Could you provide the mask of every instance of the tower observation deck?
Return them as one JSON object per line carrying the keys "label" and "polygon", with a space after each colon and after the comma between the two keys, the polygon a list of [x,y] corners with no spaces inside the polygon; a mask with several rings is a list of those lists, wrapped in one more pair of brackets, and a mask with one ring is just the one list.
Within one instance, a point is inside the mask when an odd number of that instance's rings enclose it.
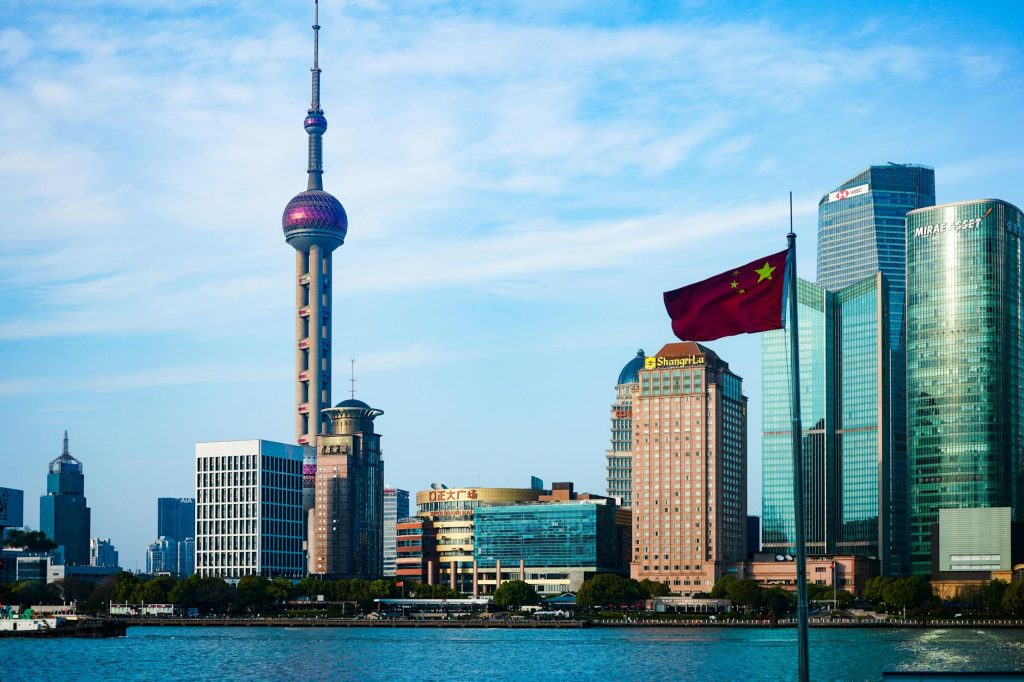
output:
{"label": "tower observation deck", "polygon": [[[295,422],[296,440],[301,445],[315,446],[316,436],[326,430],[322,410],[331,406],[331,304],[332,252],[343,244],[347,231],[347,216],[341,202],[323,189],[322,137],[327,128],[327,122],[320,104],[320,69],[318,65],[318,1],[314,1],[312,84],[311,103],[304,121],[304,128],[308,136],[307,189],[289,200],[282,217],[282,226],[286,241],[296,250],[296,313]],[[312,485],[315,468],[311,466],[306,473],[304,498],[308,495],[312,507]]]}

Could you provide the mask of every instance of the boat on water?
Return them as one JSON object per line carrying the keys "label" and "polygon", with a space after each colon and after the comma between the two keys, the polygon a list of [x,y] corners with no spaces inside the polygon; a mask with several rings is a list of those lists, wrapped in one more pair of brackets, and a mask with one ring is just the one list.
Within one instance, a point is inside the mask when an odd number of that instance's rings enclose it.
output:
{"label": "boat on water", "polygon": [[24,637],[29,638],[74,637],[99,638],[124,636],[128,625],[122,621],[76,616],[37,616],[29,609],[19,615],[0,609],[0,638]]}

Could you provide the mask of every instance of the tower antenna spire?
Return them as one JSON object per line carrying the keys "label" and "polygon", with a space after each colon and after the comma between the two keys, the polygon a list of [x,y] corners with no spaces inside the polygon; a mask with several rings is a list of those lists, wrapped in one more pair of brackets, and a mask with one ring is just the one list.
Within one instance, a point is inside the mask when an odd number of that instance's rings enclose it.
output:
{"label": "tower antenna spire", "polygon": [[355,382],[356,382],[354,369],[355,363],[355,358],[350,358],[351,367],[350,382],[351,386],[350,391],[350,397],[354,399],[355,397]]}
{"label": "tower antenna spire", "polygon": [[68,431],[65,429],[64,431],[62,455],[69,456],[69,446]]}
{"label": "tower antenna spire", "polygon": [[321,72],[318,61],[318,40],[320,27],[318,19],[318,0],[314,0],[313,47],[313,61],[311,69],[312,83],[311,103],[304,126],[309,136],[308,173],[307,190],[323,190],[322,176],[323,172],[322,155],[322,136],[327,128],[327,122],[320,104],[320,76]]}

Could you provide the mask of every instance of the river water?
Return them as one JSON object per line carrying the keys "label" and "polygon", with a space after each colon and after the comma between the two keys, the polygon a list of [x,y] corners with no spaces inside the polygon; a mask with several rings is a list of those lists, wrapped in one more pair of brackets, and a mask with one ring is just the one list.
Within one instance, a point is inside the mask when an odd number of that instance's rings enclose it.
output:
{"label": "river water", "polygon": [[[790,680],[796,678],[795,629],[687,628],[602,628],[571,630],[203,627],[130,627],[126,638],[99,640],[0,640],[0,680],[77,680],[110,682],[116,680],[526,680]],[[928,630],[852,629],[812,629],[810,651],[812,680],[878,680],[883,671],[1024,671],[1024,630],[938,629]]]}

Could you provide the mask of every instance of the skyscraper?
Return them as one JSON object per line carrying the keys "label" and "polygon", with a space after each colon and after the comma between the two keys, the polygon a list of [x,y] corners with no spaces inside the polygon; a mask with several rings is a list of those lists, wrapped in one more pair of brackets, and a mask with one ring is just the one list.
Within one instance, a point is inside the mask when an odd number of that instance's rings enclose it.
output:
{"label": "skyscraper", "polygon": [[1022,521],[1024,486],[1024,430],[1022,423],[1024,368],[1022,277],[1024,273],[1021,251],[1024,222],[1020,209],[1000,200],[986,199],[941,205],[912,211],[907,216],[908,303],[907,310],[907,373],[909,436],[911,459],[911,568],[914,574],[929,575],[931,567],[931,525],[939,521],[939,509],[1011,507],[1013,521]]}
{"label": "skyscraper", "polygon": [[89,554],[90,558],[89,565],[96,567],[115,567],[119,566],[119,559],[118,552],[109,538],[91,538]]}
{"label": "skyscraper", "polygon": [[158,498],[158,520],[157,537],[165,537],[178,541],[195,536],[195,498]]}
{"label": "skyscraper", "polygon": [[[312,84],[312,100],[303,124],[308,137],[307,189],[290,200],[283,213],[282,226],[287,243],[296,250],[296,271],[295,292],[296,308],[295,429],[297,442],[301,445],[315,446],[316,436],[327,431],[327,421],[322,410],[331,406],[331,332],[332,252],[344,243],[348,225],[347,215],[341,203],[323,188],[322,137],[327,128],[327,122],[320,104],[320,69],[318,65],[318,3],[314,1]],[[308,511],[314,502],[313,488],[316,462],[312,460],[305,463],[303,504]]]}
{"label": "skyscraper", "polygon": [[[890,467],[889,404],[882,392],[888,381],[887,297],[884,276],[877,272],[861,281],[835,291],[798,279],[799,333],[806,546],[809,555],[855,554],[879,559],[884,572],[891,569],[889,500],[891,495]],[[764,550],[780,554],[795,554],[790,395],[789,331],[785,329],[766,332],[762,337],[762,522]]]}
{"label": "skyscraper", "polygon": [[727,570],[726,563],[743,561],[746,554],[746,397],[742,393],[742,380],[712,350],[695,342],[669,343],[653,357],[647,357],[639,376],[640,389],[633,403],[634,436],[633,441],[632,557],[630,577],[662,582],[684,597],[707,591]]}
{"label": "skyscraper", "polygon": [[889,516],[891,565],[886,570],[891,573],[905,573],[908,569],[907,557],[908,479],[906,432],[906,327],[904,313],[906,285],[906,251],[905,216],[910,210],[933,205],[935,201],[934,169],[918,165],[889,163],[869,167],[841,184],[821,198],[819,205],[817,268],[818,283],[830,291],[835,291],[866,279],[879,271],[883,273],[888,291],[889,379],[882,392],[888,397],[889,408],[890,468],[888,473],[893,492],[888,511]]}
{"label": "skyscraper", "polygon": [[69,453],[68,436],[65,430],[62,454],[50,462],[47,480],[47,494],[40,497],[40,530],[58,545],[63,547],[65,563],[70,565],[89,566],[91,514],[84,495],[84,476],[82,464]]}
{"label": "skyscraper", "polygon": [[358,578],[375,579],[383,576],[383,462],[381,457],[380,436],[374,430],[374,420],[384,412],[352,397],[325,411],[331,422],[330,432],[318,438],[315,506],[310,544],[311,572],[336,578]]}
{"label": "skyscraper", "polygon": [[409,517],[409,492],[401,489],[385,487],[383,491],[384,498],[383,505],[383,576],[392,577],[396,575],[396,525],[398,520]]}
{"label": "skyscraper", "polygon": [[645,354],[642,348],[621,370],[615,388],[616,396],[611,408],[611,447],[606,453],[608,495],[617,499],[622,508],[630,508],[632,504],[632,417],[635,394],[639,389],[639,371],[643,369]]}
{"label": "skyscraper", "polygon": [[[305,573],[305,556],[303,550],[302,470],[304,447],[263,440],[197,442],[195,454],[196,505],[195,572],[201,576],[239,578],[248,575],[263,575],[269,577],[302,577]],[[177,565],[177,546],[171,547],[166,537],[158,541],[166,566]]]}

